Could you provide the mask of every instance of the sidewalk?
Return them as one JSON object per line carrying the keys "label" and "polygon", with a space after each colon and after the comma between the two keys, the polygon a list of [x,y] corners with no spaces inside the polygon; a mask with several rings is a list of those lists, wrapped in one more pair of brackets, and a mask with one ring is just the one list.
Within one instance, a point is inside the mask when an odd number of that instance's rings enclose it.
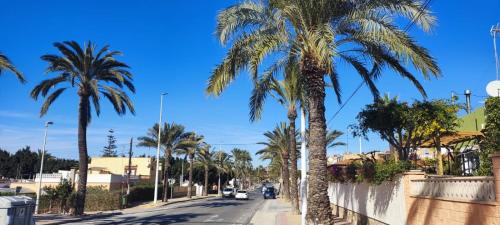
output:
{"label": "sidewalk", "polygon": [[[292,211],[291,204],[281,199],[272,199],[270,200],[266,200],[262,206],[254,215],[250,223],[254,225],[301,225],[301,215],[294,214]],[[342,225],[350,225],[350,223],[344,221],[339,218],[335,218],[335,224]]]}
{"label": "sidewalk", "polygon": [[65,221],[71,221],[77,219],[87,219],[107,217],[117,215],[121,215],[131,213],[144,212],[149,210],[183,202],[194,201],[208,198],[217,197],[216,193],[215,195],[203,196],[194,196],[190,199],[185,197],[170,199],[166,202],[161,202],[161,201],[156,204],[152,202],[148,202],[132,207],[120,210],[103,211],[85,212],[85,215],[81,216],[76,216],[56,214],[46,214],[34,215],[35,220],[37,225],[40,224],[52,224],[56,223],[60,224],[64,224]]}

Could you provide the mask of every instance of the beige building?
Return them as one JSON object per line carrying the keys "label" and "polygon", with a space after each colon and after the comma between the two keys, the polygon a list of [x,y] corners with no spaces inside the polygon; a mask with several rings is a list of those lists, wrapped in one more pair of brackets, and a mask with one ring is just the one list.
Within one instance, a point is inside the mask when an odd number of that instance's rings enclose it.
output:
{"label": "beige building", "polygon": [[[123,175],[127,175],[129,158],[127,157],[93,157],[88,167],[89,169],[89,174],[106,174]],[[131,172],[131,176],[135,179],[148,180],[151,178],[154,178],[154,162],[155,162],[152,158],[146,157],[132,157],[131,160],[131,164],[130,168]]]}

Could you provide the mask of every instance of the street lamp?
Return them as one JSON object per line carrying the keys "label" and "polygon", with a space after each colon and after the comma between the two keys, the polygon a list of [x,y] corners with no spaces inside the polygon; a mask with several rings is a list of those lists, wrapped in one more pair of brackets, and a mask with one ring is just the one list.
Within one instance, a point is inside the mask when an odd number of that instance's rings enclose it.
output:
{"label": "street lamp", "polygon": [[159,169],[159,158],[161,142],[161,135],[162,121],[163,101],[163,97],[168,93],[162,93],[160,97],[160,114],[159,118],[158,135],[158,143],[156,155],[156,164],[155,179],[154,198],[154,204],[158,203],[157,202],[158,194],[158,189]]}
{"label": "street lamp", "polygon": [[39,202],[41,194],[42,184],[42,175],[43,171],[44,157],[47,139],[47,133],[48,127],[49,125],[53,125],[53,122],[51,121],[47,121],[45,124],[44,139],[41,156],[41,162],[39,174],[38,188],[36,202],[35,209],[35,213],[38,214]]}
{"label": "street lamp", "polygon": [[307,202],[307,171],[306,140],[305,113],[303,108],[301,107],[300,127],[301,137],[301,183],[300,181],[301,187],[301,202],[302,200],[301,209],[302,212],[301,217],[302,225],[306,225]]}

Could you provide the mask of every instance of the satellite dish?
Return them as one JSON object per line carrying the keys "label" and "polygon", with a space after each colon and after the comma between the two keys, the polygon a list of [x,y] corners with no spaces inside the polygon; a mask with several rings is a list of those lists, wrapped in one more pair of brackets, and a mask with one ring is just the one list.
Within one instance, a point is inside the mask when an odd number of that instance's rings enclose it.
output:
{"label": "satellite dish", "polygon": [[495,80],[490,82],[489,82],[486,87],[487,94],[492,97],[500,97],[500,80]]}

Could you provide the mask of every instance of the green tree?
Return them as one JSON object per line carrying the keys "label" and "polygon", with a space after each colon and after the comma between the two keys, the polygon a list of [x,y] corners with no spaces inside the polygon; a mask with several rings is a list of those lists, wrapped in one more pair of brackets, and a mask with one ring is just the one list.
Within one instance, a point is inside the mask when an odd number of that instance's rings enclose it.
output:
{"label": "green tree", "polygon": [[[191,133],[185,131],[185,129],[183,125],[172,123],[164,123],[161,134],[161,147],[164,151],[164,156],[165,160],[163,172],[163,191],[164,189],[163,197],[163,201],[167,203],[168,197],[167,193],[168,189],[168,184],[169,172],[171,167],[171,163],[172,153],[178,149],[183,147],[187,139]],[[148,147],[156,148],[158,144],[158,136],[159,126],[157,122],[153,127],[148,129],[146,136],[139,137],[138,140],[139,142],[137,146]]]}
{"label": "green tree", "polygon": [[212,159],[213,155],[210,151],[211,146],[207,144],[201,147],[196,153],[195,161],[195,165],[203,168],[204,172],[204,183],[203,196],[207,196],[208,195],[209,177],[209,169],[213,164],[213,163]]}
{"label": "green tree", "polygon": [[27,179],[32,178],[39,169],[37,168],[36,167],[37,163],[39,160],[38,154],[32,151],[31,150],[30,146],[27,146],[23,148],[18,150],[12,157],[12,161],[15,166],[12,171],[13,172],[13,176],[17,178],[18,179]]}
{"label": "green tree", "polygon": [[[262,142],[258,143],[265,146],[265,148],[256,152],[257,155],[261,155],[261,160],[271,160],[271,164],[278,164],[281,169],[281,176],[283,180],[283,196],[285,200],[290,200],[290,181],[289,160],[290,140],[289,131],[290,127],[286,125],[283,121],[282,123],[278,124],[273,131],[269,131],[263,134],[267,138],[266,142]],[[297,146],[295,146],[294,150],[297,154]]]}
{"label": "green tree", "polygon": [[437,152],[437,175],[443,175],[444,173],[442,155],[441,150],[441,137],[448,135],[453,135],[458,127],[460,123],[457,113],[460,108],[458,105],[454,104],[449,101],[445,100],[436,100],[432,101],[418,103],[423,111],[418,116],[426,115],[423,118],[427,120],[428,125],[424,127],[421,127],[423,133],[433,142]]}
{"label": "green tree", "polygon": [[[425,92],[422,86],[411,72],[404,67],[407,61],[426,77],[440,73],[438,66],[426,49],[420,46],[404,31],[399,28],[396,21],[407,18],[425,31],[429,30],[436,20],[429,10],[423,8],[422,0],[396,1],[391,0],[378,1],[308,0],[271,0],[267,2],[246,1],[222,10],[217,17],[217,35],[221,43],[231,45],[225,58],[215,69],[210,77],[207,92],[218,96],[242,70],[248,70],[253,79],[270,79],[265,76],[258,77],[259,66],[264,59],[270,59],[273,63],[268,64],[275,68],[279,68],[292,58],[297,58],[300,66],[301,81],[306,93],[310,134],[309,153],[310,170],[308,200],[308,221],[326,224],[334,224],[327,195],[326,149],[325,92],[324,76],[329,76],[334,90],[339,101],[341,91],[336,64],[341,61],[353,66],[375,96],[378,96],[378,90],[374,82],[381,74],[383,68],[388,67],[411,81],[425,97]],[[270,76],[276,74],[271,71]]]}
{"label": "green tree", "polygon": [[188,188],[187,198],[191,198],[192,196],[193,172],[193,168],[194,158],[196,154],[206,143],[203,142],[204,138],[203,136],[198,135],[191,131],[180,147],[176,149],[176,153],[179,155],[185,155],[185,158],[188,158],[189,162]]}
{"label": "green tree", "polygon": [[16,68],[11,62],[5,54],[0,53],[0,76],[1,76],[3,71],[6,70],[7,70],[13,73],[21,83],[25,83],[26,81],[26,80],[23,74],[19,71]]}
{"label": "green tree", "polygon": [[222,175],[231,176],[233,171],[233,156],[221,150],[214,152],[213,156],[214,166],[216,167],[218,175],[218,186],[219,192],[221,189],[221,185],[222,187],[221,181],[221,177]]}
{"label": "green tree", "polygon": [[[298,178],[297,167],[297,153],[295,149],[297,137],[295,123],[297,116],[297,109],[303,101],[304,95],[303,90],[300,86],[299,77],[299,68],[296,61],[291,61],[285,68],[285,73],[284,80],[278,81],[274,79],[268,80],[263,80],[256,84],[251,96],[250,105],[251,108],[250,117],[252,121],[259,118],[263,107],[264,101],[268,93],[275,97],[277,101],[287,109],[287,116],[289,120],[289,127],[288,132],[290,142],[288,146],[289,148],[287,152],[285,152],[285,157],[290,159],[290,180],[289,191],[293,209],[295,213],[299,213],[298,186],[297,182]],[[286,195],[288,191],[285,191],[285,197]]]}
{"label": "green tree", "polygon": [[[44,80],[32,89],[31,96],[36,100],[40,95],[46,98],[42,106],[40,114],[42,116],[46,114],[49,108],[67,88],[74,88],[79,99],[78,112],[78,140],[79,162],[79,182],[76,196],[75,215],[82,215],[84,210],[86,191],[88,164],[87,137],[87,128],[91,121],[92,109],[92,105],[98,117],[101,111],[100,100],[102,97],[106,98],[113,106],[118,115],[124,115],[128,109],[133,114],[135,114],[134,107],[132,102],[128,95],[123,89],[127,88],[132,92],[136,92],[132,82],[132,75],[128,70],[128,65],[116,59],[116,55],[121,55],[120,51],[110,51],[109,46],[105,46],[96,52],[96,46],[90,42],[86,44],[83,48],[75,41],[66,41],[62,43],[54,43],[54,47],[58,49],[61,55],[51,54],[44,55],[40,58],[48,63],[47,72],[57,75],[55,77]],[[62,85],[68,85],[65,87],[59,87]],[[51,90],[54,91],[48,95]]]}
{"label": "green tree", "polygon": [[116,148],[117,148],[116,143],[116,139],[114,135],[114,130],[112,129],[108,130],[107,141],[108,142],[106,146],[104,146],[102,153],[102,157],[117,157],[117,153]]}
{"label": "green tree", "polygon": [[427,137],[426,133],[422,132],[424,127],[428,126],[432,123],[428,118],[422,104],[418,101],[411,105],[407,103],[400,103],[396,98],[389,101],[385,101],[380,98],[373,103],[368,105],[357,115],[358,125],[351,126],[355,129],[355,136],[365,136],[369,132],[378,133],[381,139],[386,140],[391,146],[395,148],[398,154],[397,159],[408,161],[410,152],[420,146]]}
{"label": "green tree", "polygon": [[233,164],[233,168],[235,175],[236,179],[240,181],[241,183],[241,187],[239,188],[245,189],[246,187],[247,179],[252,168],[252,159],[250,153],[246,150],[241,149],[237,148],[235,148],[231,150],[231,155],[232,153],[234,159]]}
{"label": "green tree", "polygon": [[484,138],[480,143],[480,166],[477,172],[477,175],[484,176],[493,176],[492,161],[489,155],[493,153],[498,153],[500,150],[500,97],[491,97],[486,100],[485,105],[485,115],[486,119],[485,123],[485,127],[482,131]]}
{"label": "green tree", "polygon": [[10,175],[10,171],[14,166],[11,162],[11,156],[9,152],[0,148],[0,177],[9,177]]}

